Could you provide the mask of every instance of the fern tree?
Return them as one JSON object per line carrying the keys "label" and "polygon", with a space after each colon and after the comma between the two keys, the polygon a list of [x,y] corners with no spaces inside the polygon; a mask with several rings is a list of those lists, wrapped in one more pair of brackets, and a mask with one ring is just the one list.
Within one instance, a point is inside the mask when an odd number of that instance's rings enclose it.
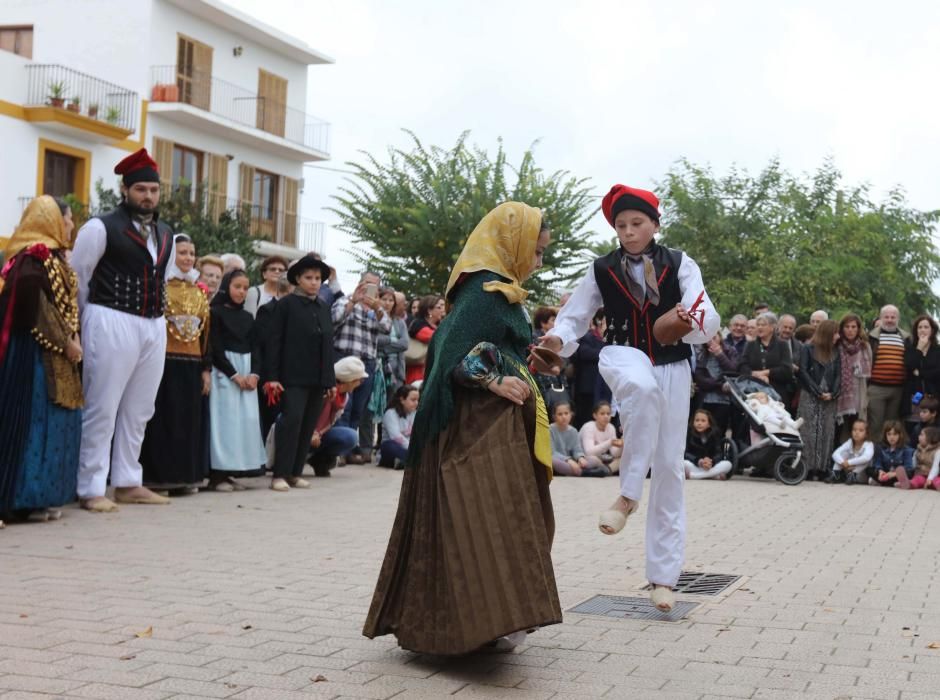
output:
{"label": "fern tree", "polygon": [[339,228],[368,249],[356,248],[352,252],[359,263],[379,273],[388,283],[411,294],[442,293],[451,270],[469,234],[486,213],[503,201],[520,201],[540,208],[552,230],[552,243],[544,258],[544,267],[527,283],[535,301],[552,301],[553,289],[560,288],[577,276],[578,270],[572,267],[592,237],[583,227],[597,209],[586,182],[563,170],[548,174],[536,165],[532,148],[526,151],[517,167],[509,165],[501,141],[494,155],[467,143],[469,132],[464,132],[452,148],[425,147],[413,132],[407,132],[413,141],[410,150],[390,149],[385,162],[363,152],[363,163],[347,163],[355,172],[334,198],[338,204],[331,209],[340,219]]}

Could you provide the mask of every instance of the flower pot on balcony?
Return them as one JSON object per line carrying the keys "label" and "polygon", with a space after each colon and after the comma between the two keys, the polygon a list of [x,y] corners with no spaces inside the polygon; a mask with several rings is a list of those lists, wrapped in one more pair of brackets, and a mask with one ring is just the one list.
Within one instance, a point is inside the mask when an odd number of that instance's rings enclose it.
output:
{"label": "flower pot on balcony", "polygon": [[60,108],[64,107],[65,103],[64,98],[50,97],[49,99],[50,105],[56,108]]}
{"label": "flower pot on balcony", "polygon": [[98,119],[98,113],[99,109],[98,105],[89,105],[88,110],[88,117],[92,119]]}
{"label": "flower pot on balcony", "polygon": [[174,84],[168,84],[164,86],[165,90],[164,98],[166,102],[179,102],[179,89],[178,85]]}
{"label": "flower pot on balcony", "polygon": [[158,84],[153,87],[152,92],[151,101],[156,102],[177,102],[179,97],[179,90],[177,85],[173,84]]}
{"label": "flower pot on balcony", "polygon": [[78,114],[81,110],[80,103],[76,102],[70,102],[66,107],[68,111]]}
{"label": "flower pot on balcony", "polygon": [[161,102],[165,101],[164,97],[165,93],[165,85],[157,84],[152,87],[151,100],[153,102]]}

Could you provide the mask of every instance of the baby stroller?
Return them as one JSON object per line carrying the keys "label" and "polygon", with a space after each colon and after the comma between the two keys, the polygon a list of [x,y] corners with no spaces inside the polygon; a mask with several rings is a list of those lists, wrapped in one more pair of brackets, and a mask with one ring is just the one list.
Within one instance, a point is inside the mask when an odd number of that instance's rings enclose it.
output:
{"label": "baby stroller", "polygon": [[725,439],[724,457],[732,463],[732,473],[739,474],[746,468],[751,467],[750,476],[772,477],[786,485],[797,485],[807,477],[807,465],[802,459],[803,444],[800,436],[782,432],[771,432],[761,421],[746,401],[750,393],[763,392],[773,401],[780,401],[780,396],[770,385],[751,377],[728,378],[731,400],[745,416],[750,428],[761,437],[755,444],[739,443],[732,439]]}

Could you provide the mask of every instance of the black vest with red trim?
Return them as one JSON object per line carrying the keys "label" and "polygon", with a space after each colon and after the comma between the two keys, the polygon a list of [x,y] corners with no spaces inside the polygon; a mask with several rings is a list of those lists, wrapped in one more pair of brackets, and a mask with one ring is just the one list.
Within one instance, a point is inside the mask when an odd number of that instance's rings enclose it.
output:
{"label": "black vest with red trim", "polygon": [[122,205],[113,211],[100,217],[107,234],[106,250],[96,267],[89,283],[88,302],[138,316],[156,318],[164,315],[165,301],[165,276],[172,248],[173,232],[167,224],[156,220],[156,238],[157,258],[156,263],[147,247],[147,242],[133,225],[130,212]]}
{"label": "black vest with red trim", "polygon": [[655,244],[650,253],[660,293],[660,303],[654,306],[647,300],[636,300],[630,292],[621,263],[622,251],[618,249],[594,261],[594,275],[603,299],[607,328],[604,341],[609,345],[622,345],[634,347],[647,354],[654,365],[662,365],[680,361],[687,361],[691,356],[691,346],[682,342],[669,346],[661,346],[652,335],[653,325],[658,318],[681,301],[682,295],[679,284],[678,271],[683,252]]}

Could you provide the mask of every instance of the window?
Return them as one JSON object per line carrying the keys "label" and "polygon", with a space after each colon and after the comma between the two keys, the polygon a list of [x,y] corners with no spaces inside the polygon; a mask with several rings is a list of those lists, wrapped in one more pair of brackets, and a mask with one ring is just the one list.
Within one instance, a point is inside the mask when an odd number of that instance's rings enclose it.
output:
{"label": "window", "polygon": [[29,59],[32,59],[33,33],[33,26],[0,26],[0,50],[11,52]]}
{"label": "window", "polygon": [[211,80],[213,51],[211,47],[182,35],[178,35],[177,64],[177,83],[180,94],[179,101],[210,111],[211,101]]}
{"label": "window", "polygon": [[78,158],[51,150],[46,150],[44,158],[43,189],[42,194],[47,194],[58,197],[76,192],[76,174],[78,166]]}
{"label": "window", "polygon": [[252,191],[252,217],[257,223],[258,232],[262,234],[273,238],[276,228],[277,192],[278,175],[255,169],[254,173]]}
{"label": "window", "polygon": [[173,148],[171,175],[171,184],[174,190],[185,190],[190,200],[195,201],[197,190],[203,179],[203,153],[174,143]]}

